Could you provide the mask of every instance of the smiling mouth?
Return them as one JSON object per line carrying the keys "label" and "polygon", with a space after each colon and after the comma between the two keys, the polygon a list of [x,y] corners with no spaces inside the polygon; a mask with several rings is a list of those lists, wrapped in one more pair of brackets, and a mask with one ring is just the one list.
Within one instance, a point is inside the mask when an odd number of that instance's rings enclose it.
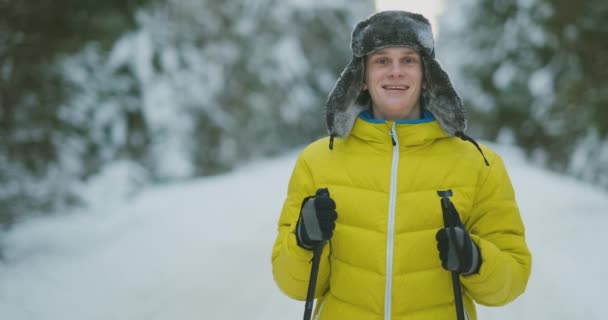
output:
{"label": "smiling mouth", "polygon": [[391,90],[404,91],[410,88],[408,85],[386,85],[381,87],[386,90]]}

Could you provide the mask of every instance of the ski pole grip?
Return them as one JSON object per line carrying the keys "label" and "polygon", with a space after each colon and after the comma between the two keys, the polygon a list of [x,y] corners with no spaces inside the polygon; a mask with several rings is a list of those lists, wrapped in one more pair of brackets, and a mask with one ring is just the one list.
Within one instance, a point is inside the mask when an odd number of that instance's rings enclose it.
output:
{"label": "ski pole grip", "polygon": [[330,196],[328,188],[319,188],[316,192],[316,196],[319,197],[324,196],[328,197]]}
{"label": "ski pole grip", "polygon": [[450,227],[455,226],[452,224],[451,209],[449,197],[450,197],[454,194],[453,193],[451,189],[447,189],[449,190],[437,191],[438,196],[442,197],[441,198],[441,203],[444,225],[446,227]]}
{"label": "ski pole grip", "polygon": [[[314,203],[314,198],[310,198],[312,199],[307,200],[302,209],[301,217],[307,234],[308,238],[313,241],[319,241],[323,240],[323,236],[322,232],[320,228],[316,210]],[[316,191],[315,197],[329,197],[329,192],[327,188],[321,188]]]}

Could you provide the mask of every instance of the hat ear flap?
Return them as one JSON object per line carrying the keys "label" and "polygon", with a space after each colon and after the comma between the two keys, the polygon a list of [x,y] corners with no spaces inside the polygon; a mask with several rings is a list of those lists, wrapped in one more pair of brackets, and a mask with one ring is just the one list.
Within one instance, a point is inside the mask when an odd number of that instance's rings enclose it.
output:
{"label": "hat ear flap", "polygon": [[363,58],[354,57],[343,71],[329,95],[326,105],[326,119],[328,131],[331,136],[344,137],[350,132],[359,113],[365,109],[365,106],[356,105],[355,102],[359,102],[360,98],[366,94],[361,92],[364,78],[364,67]]}
{"label": "hat ear flap", "polygon": [[453,86],[447,73],[441,67],[438,61],[432,58],[425,56],[423,59],[425,76],[427,89],[422,92],[424,108],[432,113],[440,124],[443,130],[449,135],[453,135],[457,132],[464,132],[466,125],[465,113],[462,101]]}

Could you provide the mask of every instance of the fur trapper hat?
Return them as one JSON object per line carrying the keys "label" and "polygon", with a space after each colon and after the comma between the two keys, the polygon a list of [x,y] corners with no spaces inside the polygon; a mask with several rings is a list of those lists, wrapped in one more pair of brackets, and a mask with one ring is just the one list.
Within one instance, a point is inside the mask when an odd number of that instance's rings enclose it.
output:
{"label": "fur trapper hat", "polygon": [[466,127],[466,121],[462,101],[452,85],[448,75],[435,58],[433,34],[429,21],[423,15],[402,11],[382,11],[372,15],[367,19],[358,23],[353,30],[351,47],[353,54],[353,58],[343,71],[329,95],[326,105],[326,118],[329,134],[332,138],[348,136],[359,113],[370,108],[371,99],[368,91],[362,91],[364,80],[365,60],[367,55],[383,48],[396,46],[409,47],[418,51],[422,59],[427,87],[422,93],[421,102],[422,107],[433,114],[446,134],[453,136],[463,134]]}

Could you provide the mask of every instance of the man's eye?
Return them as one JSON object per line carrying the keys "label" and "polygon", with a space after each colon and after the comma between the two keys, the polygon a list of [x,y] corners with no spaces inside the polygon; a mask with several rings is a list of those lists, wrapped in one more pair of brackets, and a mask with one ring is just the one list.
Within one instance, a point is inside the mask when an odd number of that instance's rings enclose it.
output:
{"label": "man's eye", "polygon": [[377,58],[376,63],[380,64],[384,64],[386,63],[386,59],[382,58],[379,59],[378,60]]}

